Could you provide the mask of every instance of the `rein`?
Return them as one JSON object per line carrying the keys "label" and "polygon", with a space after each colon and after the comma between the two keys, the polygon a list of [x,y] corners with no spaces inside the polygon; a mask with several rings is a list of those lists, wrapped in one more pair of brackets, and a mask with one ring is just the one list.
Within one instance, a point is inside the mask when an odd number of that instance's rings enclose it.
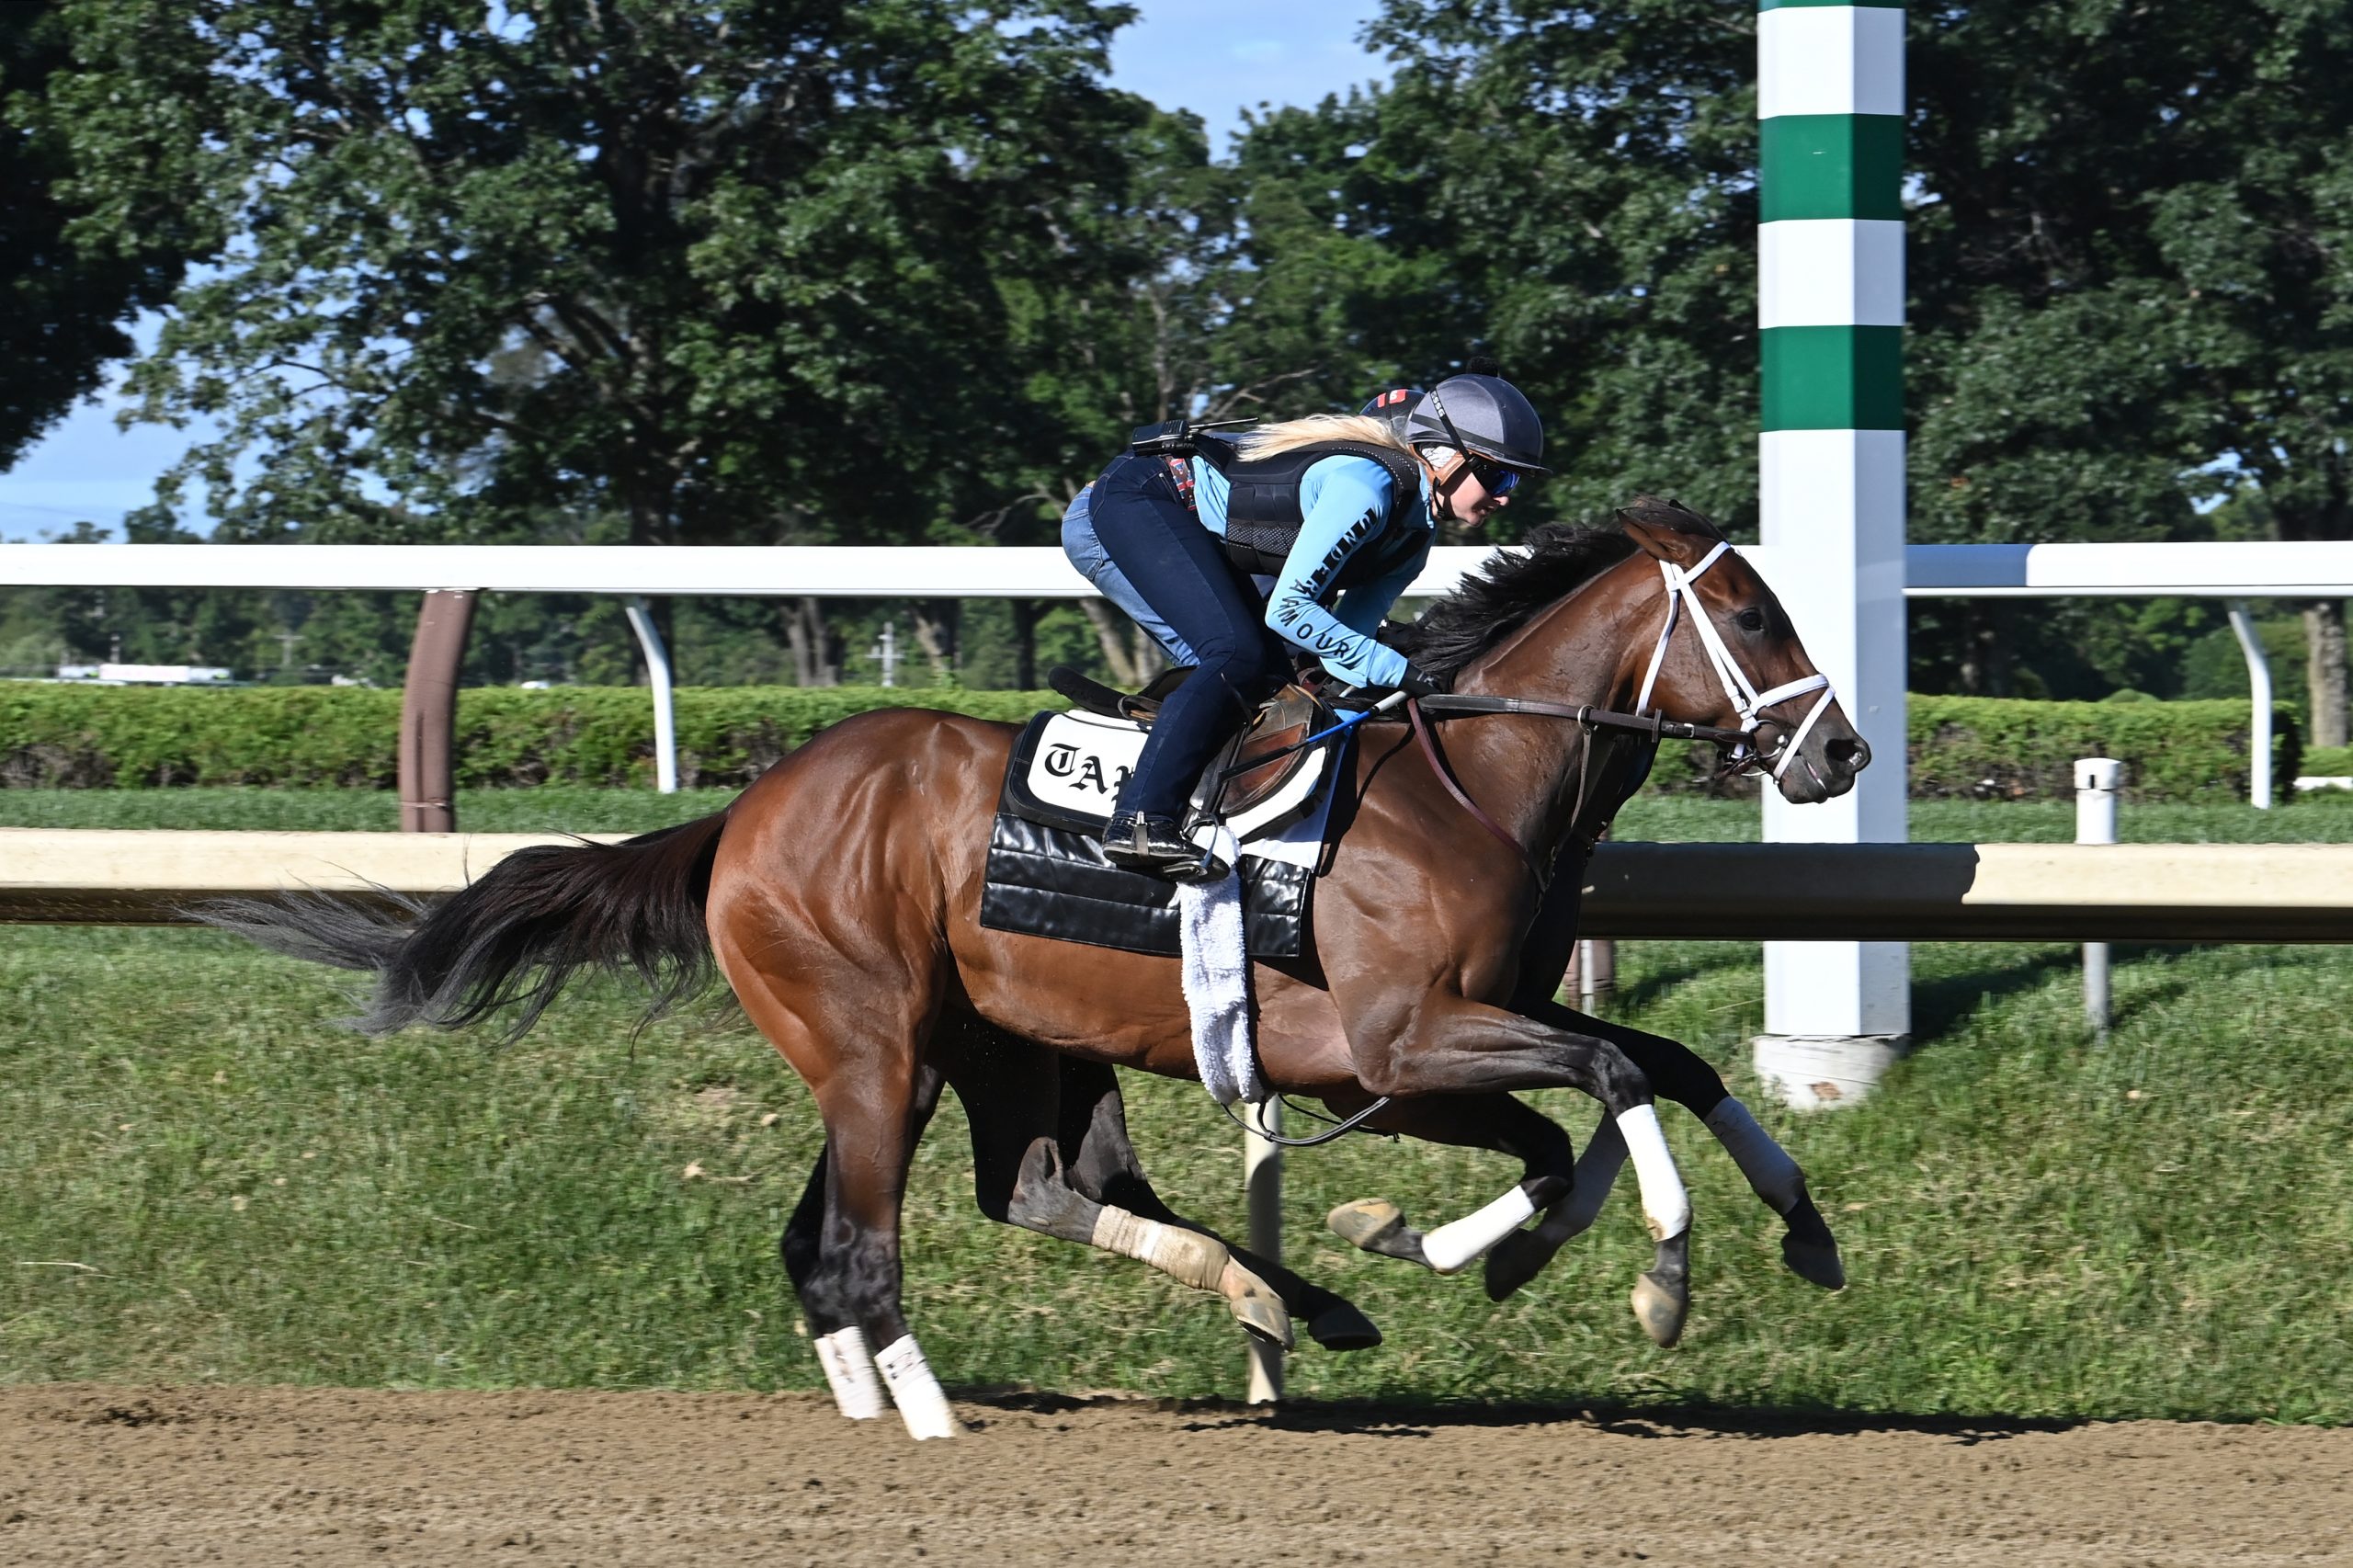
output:
{"label": "rein", "polygon": [[[1437,747],[1431,720],[1454,715],[1507,714],[1570,720],[1587,731],[1610,727],[1648,734],[1654,747],[1665,737],[1707,742],[1729,753],[1727,775],[1751,772],[1780,779],[1836,695],[1827,676],[1817,673],[1761,691],[1751,684],[1697,597],[1693,584],[1733,547],[1722,540],[1688,570],[1659,560],[1668,606],[1632,713],[1524,698],[1436,694],[1406,701],[1405,712],[1425,756],[1448,793],[1490,835],[1511,847],[1543,892],[1551,877],[1524,846],[1483,811],[1458,782]],[[1696,636],[1741,722],[1738,729],[1668,721],[1661,710],[1649,710],[1652,695],[1688,600]],[[1768,756],[1755,745],[1766,709],[1813,691],[1821,694],[1793,732],[1786,732]],[[1589,744],[1580,767],[1579,806],[1585,793],[1584,767],[1591,756]]]}

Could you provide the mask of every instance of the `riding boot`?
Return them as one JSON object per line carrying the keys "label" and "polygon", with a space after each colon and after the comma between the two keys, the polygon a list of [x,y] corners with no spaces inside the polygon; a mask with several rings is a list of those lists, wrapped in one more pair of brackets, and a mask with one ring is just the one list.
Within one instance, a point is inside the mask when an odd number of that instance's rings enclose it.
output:
{"label": "riding boot", "polygon": [[1117,866],[1181,883],[1223,879],[1229,869],[1222,861],[1186,839],[1174,818],[1119,811],[1108,820],[1103,837],[1105,857]]}

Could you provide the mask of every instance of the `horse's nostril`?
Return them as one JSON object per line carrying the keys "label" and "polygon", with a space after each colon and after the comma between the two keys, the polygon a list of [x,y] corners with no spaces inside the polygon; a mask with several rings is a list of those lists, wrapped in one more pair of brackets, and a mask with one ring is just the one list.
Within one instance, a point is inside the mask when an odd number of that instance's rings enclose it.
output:
{"label": "horse's nostril", "polygon": [[1859,771],[1869,764],[1870,755],[1869,746],[1859,737],[1851,738],[1836,738],[1826,741],[1824,747],[1825,756],[1833,765],[1852,771]]}

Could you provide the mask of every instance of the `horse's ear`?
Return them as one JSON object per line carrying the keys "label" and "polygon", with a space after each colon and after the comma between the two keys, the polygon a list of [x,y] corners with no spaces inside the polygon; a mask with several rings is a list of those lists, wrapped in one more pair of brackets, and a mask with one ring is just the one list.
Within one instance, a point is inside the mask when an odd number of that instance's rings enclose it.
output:
{"label": "horse's ear", "polygon": [[1709,518],[1676,500],[1640,494],[1615,514],[1627,535],[1649,555],[1682,565],[1691,564],[1725,537]]}

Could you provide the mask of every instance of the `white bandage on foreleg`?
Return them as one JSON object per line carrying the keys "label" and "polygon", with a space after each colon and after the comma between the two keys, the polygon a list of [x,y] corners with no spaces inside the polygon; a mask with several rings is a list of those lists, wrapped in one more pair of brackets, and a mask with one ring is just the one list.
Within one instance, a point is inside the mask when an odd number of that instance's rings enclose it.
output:
{"label": "white bandage on foreleg", "polygon": [[1666,1240],[1688,1229],[1690,1219],[1689,1202],[1678,1172],[1665,1143],[1654,1107],[1645,1103],[1619,1114],[1615,1120],[1622,1134],[1637,1176],[1645,1219],[1655,1240]]}
{"label": "white bandage on foreleg", "polygon": [[1758,1123],[1745,1104],[1736,1097],[1727,1096],[1702,1119],[1723,1145],[1756,1192],[1775,1212],[1786,1214],[1797,1202],[1802,1191],[1802,1174],[1794,1160]]}
{"label": "white bandage on foreleg", "polygon": [[1220,1294],[1225,1267],[1231,1255],[1223,1244],[1199,1233],[1135,1215],[1119,1207],[1105,1205],[1097,1215],[1090,1242],[1095,1247],[1142,1261],[1191,1288]]}
{"label": "white bandage on foreleg", "polygon": [[1574,1164],[1572,1192],[1548,1214],[1540,1229],[1563,1241],[1580,1234],[1597,1220],[1627,1159],[1627,1145],[1613,1119],[1605,1114],[1598,1122],[1586,1146]]}
{"label": "white bandage on foreleg", "polygon": [[961,1429],[941,1388],[932,1373],[914,1336],[910,1333],[884,1348],[874,1357],[911,1437],[917,1440],[950,1437]]}
{"label": "white bandage on foreleg", "polygon": [[1497,1199],[1469,1215],[1427,1233],[1423,1239],[1424,1256],[1438,1274],[1453,1274],[1485,1254],[1535,1212],[1535,1205],[1522,1187],[1516,1187]]}
{"label": "white bandage on foreleg", "polygon": [[816,1338],[815,1349],[841,1414],[856,1421],[880,1418],[889,1406],[861,1329],[853,1325]]}

